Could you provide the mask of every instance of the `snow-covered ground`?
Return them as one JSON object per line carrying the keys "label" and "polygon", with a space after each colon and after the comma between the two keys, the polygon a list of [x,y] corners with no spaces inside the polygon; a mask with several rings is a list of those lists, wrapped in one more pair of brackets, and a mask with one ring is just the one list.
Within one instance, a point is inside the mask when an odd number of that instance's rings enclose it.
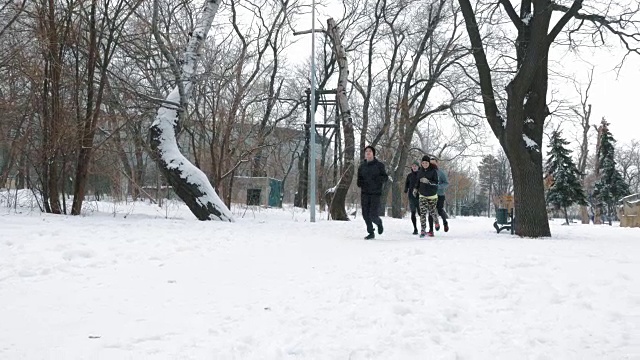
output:
{"label": "snow-covered ground", "polygon": [[360,217],[351,222],[308,221],[308,213],[292,209],[233,208],[237,223],[199,222],[177,203],[161,209],[154,205],[88,202],[87,216],[77,217],[44,215],[26,208],[0,207],[0,359],[640,359],[640,229],[585,225],[560,226],[561,220],[552,222],[553,239],[538,240],[524,239],[494,232],[491,218],[453,218],[450,233],[437,232],[435,238],[421,239],[411,234],[410,221],[385,218],[385,233],[373,241],[364,241],[364,225]]}

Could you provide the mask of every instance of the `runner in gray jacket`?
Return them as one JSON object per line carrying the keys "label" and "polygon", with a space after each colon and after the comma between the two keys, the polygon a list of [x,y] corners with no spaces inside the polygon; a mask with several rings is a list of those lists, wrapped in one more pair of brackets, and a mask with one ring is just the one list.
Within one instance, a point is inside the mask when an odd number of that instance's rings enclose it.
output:
{"label": "runner in gray jacket", "polygon": [[[439,178],[437,195],[438,193],[437,207],[437,211],[440,217],[443,219],[444,231],[447,232],[449,231],[448,220],[447,222],[448,216],[444,208],[445,198],[445,194],[449,184],[447,175],[443,170],[438,167],[438,178]],[[433,155],[429,161],[439,167],[439,159]],[[432,216],[429,216],[429,220],[430,228],[433,221]]]}

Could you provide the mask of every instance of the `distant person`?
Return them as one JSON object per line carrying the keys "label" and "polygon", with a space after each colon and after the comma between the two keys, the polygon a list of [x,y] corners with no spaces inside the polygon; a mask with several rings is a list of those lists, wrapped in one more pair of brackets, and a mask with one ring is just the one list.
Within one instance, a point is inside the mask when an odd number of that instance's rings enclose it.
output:
{"label": "distant person", "polygon": [[406,177],[404,193],[408,195],[408,201],[411,213],[411,219],[413,226],[413,233],[414,235],[418,234],[416,212],[420,215],[419,206],[419,200],[417,196],[415,196],[413,190],[416,186],[418,179],[417,177],[419,168],[419,163],[417,160],[412,163],[411,167],[411,171]]}
{"label": "distant person", "polygon": [[438,197],[437,193],[438,189],[438,178],[437,165],[430,164],[430,159],[428,155],[423,156],[420,169],[418,173],[418,180],[414,189],[414,195],[419,196],[421,229],[420,238],[427,236],[434,237],[433,228],[430,226],[428,234],[426,231],[427,216],[432,215],[436,228],[439,229],[439,224],[437,212],[437,201]]}
{"label": "distant person", "polygon": [[383,224],[378,214],[381,201],[382,188],[384,183],[389,179],[385,169],[385,165],[376,159],[376,150],[371,145],[364,148],[364,160],[358,169],[357,185],[361,190],[361,197],[362,215],[366,225],[368,235],[364,239],[375,239],[373,223],[377,225],[378,234],[383,234]]}
{"label": "distant person", "polygon": [[[439,178],[437,194],[438,195],[437,204],[437,211],[443,221],[444,229],[445,233],[449,231],[448,221],[448,215],[444,209],[445,198],[445,194],[449,184],[447,175],[443,170],[439,168],[439,158],[432,156],[430,159],[430,164],[435,165],[438,172],[438,180]],[[429,214],[429,227],[432,228],[433,226],[433,217]],[[439,231],[439,226],[437,226],[435,231]]]}

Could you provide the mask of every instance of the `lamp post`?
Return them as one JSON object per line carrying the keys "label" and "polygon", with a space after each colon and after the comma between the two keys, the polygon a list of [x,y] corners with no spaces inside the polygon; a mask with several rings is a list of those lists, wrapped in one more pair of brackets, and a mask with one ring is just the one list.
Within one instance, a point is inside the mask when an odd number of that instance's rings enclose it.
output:
{"label": "lamp post", "polygon": [[[311,78],[310,101],[310,122],[308,132],[309,130],[309,166],[308,171],[309,185],[308,189],[309,193],[310,217],[310,222],[316,222],[316,136],[315,112],[316,106],[316,83],[315,74],[316,70],[315,51],[315,0],[312,0],[312,26],[311,30],[299,31],[294,31],[294,36],[311,33],[312,37],[311,62]],[[322,28],[318,32],[325,32]]]}
{"label": "lamp post", "polygon": [[311,62],[311,106],[310,113],[311,111],[310,132],[310,149],[309,147],[310,155],[309,174],[310,184],[309,189],[310,211],[310,222],[316,222],[316,153],[315,106],[316,99],[315,62],[315,0],[312,0],[312,27],[311,31],[312,37]]}

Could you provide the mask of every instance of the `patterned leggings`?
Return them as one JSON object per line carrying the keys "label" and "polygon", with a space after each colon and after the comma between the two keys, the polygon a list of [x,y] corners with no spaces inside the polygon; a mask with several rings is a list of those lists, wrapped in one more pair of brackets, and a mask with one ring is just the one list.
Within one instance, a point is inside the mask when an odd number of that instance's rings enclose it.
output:
{"label": "patterned leggings", "polygon": [[[437,197],[433,199],[429,199],[424,196],[419,196],[420,218],[421,228],[422,232],[426,230],[427,216],[431,215],[435,223],[439,226],[439,222],[437,210]],[[429,229],[429,231],[433,231],[433,229]]]}

